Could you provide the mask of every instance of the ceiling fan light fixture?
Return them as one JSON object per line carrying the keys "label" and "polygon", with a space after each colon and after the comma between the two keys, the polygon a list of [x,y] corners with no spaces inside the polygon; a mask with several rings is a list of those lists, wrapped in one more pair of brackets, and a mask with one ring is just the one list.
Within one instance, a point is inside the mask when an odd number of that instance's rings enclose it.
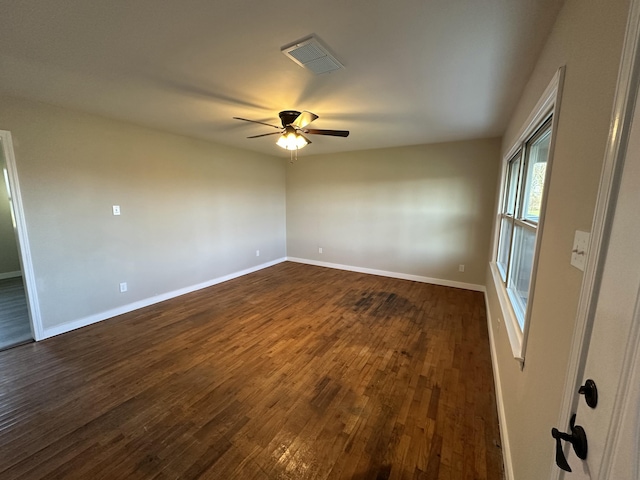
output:
{"label": "ceiling fan light fixture", "polygon": [[288,129],[281,135],[276,143],[279,146],[287,150],[298,150],[306,146],[308,142],[304,137],[298,134],[293,130]]}
{"label": "ceiling fan light fixture", "polygon": [[319,118],[317,114],[307,111],[300,112],[296,110],[285,110],[278,113],[282,124],[282,128],[272,124],[261,121],[248,119],[240,117],[233,117],[233,119],[270,126],[280,131],[250,136],[246,138],[255,138],[273,135],[280,134],[276,144],[282,148],[293,152],[305,147],[312,142],[306,138],[305,134],[316,135],[322,135],[338,137],[349,137],[349,131],[345,130],[310,129],[306,128],[307,125]]}

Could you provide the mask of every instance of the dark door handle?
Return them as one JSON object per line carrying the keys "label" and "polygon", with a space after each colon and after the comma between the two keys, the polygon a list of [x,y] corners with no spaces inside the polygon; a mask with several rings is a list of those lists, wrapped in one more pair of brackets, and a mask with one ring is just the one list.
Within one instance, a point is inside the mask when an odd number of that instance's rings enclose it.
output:
{"label": "dark door handle", "polygon": [[586,459],[588,450],[587,439],[584,429],[580,426],[575,424],[576,414],[572,415],[570,423],[571,434],[560,432],[557,428],[552,428],[551,433],[553,438],[556,439],[556,463],[559,468],[568,472],[572,471],[565,457],[562,447],[561,440],[571,443],[576,454],[581,459]]}
{"label": "dark door handle", "polygon": [[597,388],[595,382],[591,379],[587,379],[584,386],[579,387],[579,394],[585,395],[585,400],[588,406],[592,408],[596,408],[598,401],[598,395]]}

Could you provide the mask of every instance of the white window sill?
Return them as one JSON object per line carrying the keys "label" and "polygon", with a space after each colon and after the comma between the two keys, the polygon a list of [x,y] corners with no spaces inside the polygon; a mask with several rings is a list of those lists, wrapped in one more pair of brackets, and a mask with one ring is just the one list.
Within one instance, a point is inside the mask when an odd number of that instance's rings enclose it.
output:
{"label": "white window sill", "polygon": [[491,261],[490,268],[501,309],[501,315],[503,319],[511,347],[514,358],[520,363],[522,368],[524,364],[523,347],[524,343],[523,338],[523,334],[512,306],[506,289],[503,283],[497,264]]}

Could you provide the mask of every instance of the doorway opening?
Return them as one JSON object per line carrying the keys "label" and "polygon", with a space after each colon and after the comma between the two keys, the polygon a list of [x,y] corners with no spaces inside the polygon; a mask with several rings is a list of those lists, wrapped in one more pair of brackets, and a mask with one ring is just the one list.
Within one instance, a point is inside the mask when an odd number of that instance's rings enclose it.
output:
{"label": "doorway opening", "polygon": [[0,296],[0,350],[42,338],[39,311],[36,299],[34,280],[23,212],[10,132],[0,131]]}

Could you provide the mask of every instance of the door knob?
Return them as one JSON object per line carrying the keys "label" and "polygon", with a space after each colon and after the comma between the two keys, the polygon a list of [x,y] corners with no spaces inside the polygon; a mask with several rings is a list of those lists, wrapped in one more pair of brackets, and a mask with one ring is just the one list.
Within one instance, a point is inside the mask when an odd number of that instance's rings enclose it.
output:
{"label": "door knob", "polygon": [[551,434],[554,439],[556,439],[556,463],[559,468],[568,472],[572,471],[567,461],[562,448],[561,440],[571,443],[576,454],[581,459],[586,459],[588,450],[587,439],[584,429],[580,426],[575,424],[576,415],[573,413],[570,423],[571,434],[560,432],[557,428],[552,428]]}
{"label": "door knob", "polygon": [[598,395],[597,388],[595,382],[591,379],[587,379],[584,385],[579,388],[579,394],[583,394],[585,396],[585,400],[588,406],[592,408],[596,408],[598,401]]}

